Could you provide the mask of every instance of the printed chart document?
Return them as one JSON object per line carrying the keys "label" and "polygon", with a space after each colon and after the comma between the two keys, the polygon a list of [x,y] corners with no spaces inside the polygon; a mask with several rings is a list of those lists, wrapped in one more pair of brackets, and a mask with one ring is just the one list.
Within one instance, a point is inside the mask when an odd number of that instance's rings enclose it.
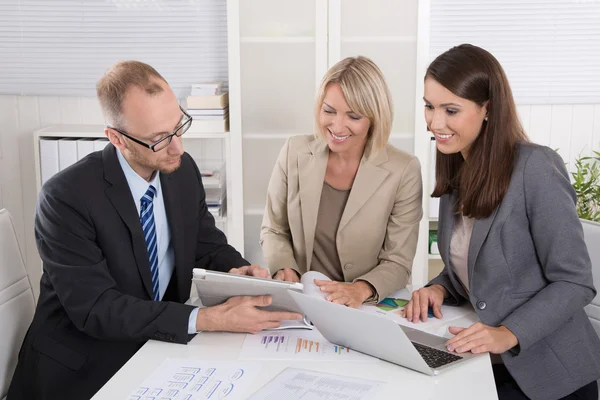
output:
{"label": "printed chart document", "polygon": [[437,319],[430,308],[427,322],[412,323],[402,316],[402,311],[411,298],[411,294],[406,288],[397,291],[375,305],[363,305],[359,308],[364,311],[387,316],[402,326],[406,326],[432,334],[443,337],[449,338],[453,336],[447,329],[448,323],[453,326],[468,327],[479,320],[476,314],[470,305],[454,306],[442,305],[441,311],[443,316],[443,319]]}
{"label": "printed chart document", "polygon": [[240,400],[247,398],[246,388],[255,378],[260,369],[259,365],[248,363],[217,361],[207,361],[187,359],[166,359],[143,383],[130,394],[127,400],[193,400],[216,399]]}
{"label": "printed chart document", "polygon": [[315,329],[311,331],[293,331],[262,332],[254,335],[250,334],[246,335],[240,354],[240,359],[264,360],[268,359],[277,360],[308,360],[331,361],[352,361],[377,362],[377,359],[352,350],[342,346],[335,345],[328,341]]}
{"label": "printed chart document", "polygon": [[248,399],[253,400],[294,400],[298,399],[305,400],[365,400],[376,399],[377,394],[386,383],[375,381],[329,374],[301,369],[287,368]]}

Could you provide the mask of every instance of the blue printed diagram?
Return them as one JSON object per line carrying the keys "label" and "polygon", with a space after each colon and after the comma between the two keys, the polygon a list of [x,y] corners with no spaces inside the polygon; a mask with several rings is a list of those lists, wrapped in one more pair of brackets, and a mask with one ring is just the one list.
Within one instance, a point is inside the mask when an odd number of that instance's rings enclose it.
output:
{"label": "blue printed diagram", "polygon": [[130,395],[129,400],[180,400],[237,399],[240,392],[239,387],[244,386],[249,380],[247,370],[238,366],[219,366],[215,364],[232,364],[224,362],[201,362],[209,365],[214,364],[215,366],[200,367],[195,365],[199,361],[191,360],[166,360],[147,380]]}

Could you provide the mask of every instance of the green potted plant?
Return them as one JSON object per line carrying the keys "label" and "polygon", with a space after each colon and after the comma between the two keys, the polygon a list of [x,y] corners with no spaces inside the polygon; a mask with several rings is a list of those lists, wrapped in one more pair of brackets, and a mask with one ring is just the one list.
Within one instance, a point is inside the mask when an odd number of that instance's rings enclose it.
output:
{"label": "green potted plant", "polygon": [[577,195],[577,210],[579,218],[592,221],[600,222],[600,152],[595,151],[593,156],[580,157],[575,160],[576,171],[571,173],[572,177],[572,184]]}

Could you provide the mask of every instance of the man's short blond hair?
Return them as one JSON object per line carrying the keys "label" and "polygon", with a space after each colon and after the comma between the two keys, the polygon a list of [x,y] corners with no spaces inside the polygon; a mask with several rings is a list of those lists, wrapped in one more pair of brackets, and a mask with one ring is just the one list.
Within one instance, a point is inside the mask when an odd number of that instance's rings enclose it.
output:
{"label": "man's short blond hair", "polygon": [[154,68],[149,65],[139,61],[120,61],[110,67],[103,77],[98,81],[96,87],[98,99],[104,115],[106,123],[110,126],[124,128],[124,122],[122,116],[122,104],[128,89],[133,86],[137,87],[145,91],[149,95],[154,95],[163,91],[163,88],[155,81],[160,80],[167,82]]}
{"label": "man's short blond hair", "polygon": [[340,85],[346,101],[352,111],[369,119],[371,124],[364,153],[368,156],[372,152],[376,152],[384,148],[388,141],[391,132],[393,117],[393,106],[391,94],[382,72],[372,60],[363,56],[345,58],[337,63],[327,71],[318,90],[315,111],[316,128],[315,135],[318,139],[326,140],[319,122],[319,117],[327,88],[330,84],[335,83]]}

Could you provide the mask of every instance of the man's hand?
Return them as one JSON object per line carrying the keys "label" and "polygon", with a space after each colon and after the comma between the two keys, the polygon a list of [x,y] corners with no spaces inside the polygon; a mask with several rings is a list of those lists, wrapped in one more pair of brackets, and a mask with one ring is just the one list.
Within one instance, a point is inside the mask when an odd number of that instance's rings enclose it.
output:
{"label": "man's hand", "polygon": [[420,320],[426,323],[428,315],[428,307],[431,306],[433,310],[433,313],[436,318],[442,318],[441,307],[444,299],[447,295],[447,291],[443,286],[436,284],[414,291],[413,291],[411,300],[404,308],[403,315],[408,321],[416,323]]}
{"label": "man's hand", "polygon": [[196,322],[196,327],[197,331],[217,331],[255,333],[265,329],[271,329],[279,327],[282,320],[297,320],[302,318],[301,314],[289,312],[280,312],[260,310],[256,307],[264,307],[270,305],[272,300],[270,296],[257,296],[255,297],[245,296],[229,298],[225,303],[216,306],[204,308],[199,310]]}
{"label": "man's hand", "polygon": [[296,271],[290,268],[285,268],[276,272],[276,273],[272,279],[279,280],[290,282],[300,282],[300,279]]}
{"label": "man's hand", "polygon": [[450,327],[449,332],[457,336],[447,341],[446,345],[448,350],[458,353],[471,352],[475,354],[480,353],[489,352],[495,354],[501,354],[509,350],[518,344],[518,339],[506,326],[493,327],[477,322],[468,328],[454,327]]}
{"label": "man's hand", "polygon": [[257,277],[270,279],[271,278],[268,270],[259,266],[258,264],[253,264],[249,266],[243,266],[239,268],[233,268],[228,272],[232,274],[245,275]]}
{"label": "man's hand", "polygon": [[359,308],[363,302],[373,295],[373,291],[370,285],[364,281],[357,281],[353,283],[319,280],[315,279],[314,283],[319,287],[322,292],[327,293],[326,300],[338,304],[342,304],[352,308]]}

